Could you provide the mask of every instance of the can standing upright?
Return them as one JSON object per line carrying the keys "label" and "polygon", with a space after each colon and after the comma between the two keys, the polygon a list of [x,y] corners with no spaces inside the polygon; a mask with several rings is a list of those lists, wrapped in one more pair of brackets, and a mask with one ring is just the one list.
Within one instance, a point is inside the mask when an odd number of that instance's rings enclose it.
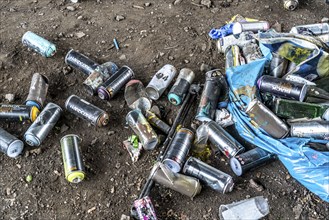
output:
{"label": "can standing upright", "polygon": [[22,40],[23,45],[24,45],[32,49],[41,55],[48,58],[48,57],[52,57],[56,52],[56,46],[52,43],[38,35],[30,31],[28,31],[23,35]]}
{"label": "can standing upright", "polygon": [[0,151],[4,153],[8,156],[14,158],[18,156],[23,150],[24,146],[23,142],[0,127]]}
{"label": "can standing upright", "polygon": [[40,111],[43,107],[44,103],[46,99],[47,94],[49,85],[48,83],[48,79],[47,77],[43,75],[38,73],[34,73],[32,79],[30,86],[29,93],[27,98],[25,102],[26,105],[30,106],[34,106],[38,108]]}

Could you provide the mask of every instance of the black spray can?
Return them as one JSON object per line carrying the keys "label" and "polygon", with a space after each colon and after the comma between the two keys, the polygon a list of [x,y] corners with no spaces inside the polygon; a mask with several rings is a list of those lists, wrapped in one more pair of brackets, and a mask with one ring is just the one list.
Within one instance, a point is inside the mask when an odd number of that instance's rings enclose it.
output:
{"label": "black spray can", "polygon": [[99,64],[92,60],[86,56],[72,49],[67,53],[67,54],[65,58],[65,63],[72,67],[73,68],[83,73],[88,76],[95,71]]}
{"label": "black spray can", "polygon": [[253,169],[262,165],[275,158],[275,155],[268,152],[260,148],[255,148],[253,149],[248,151],[231,158],[230,161],[230,165],[232,170],[237,176],[241,176],[242,175],[247,171],[251,169]]}
{"label": "black spray can", "polygon": [[176,105],[180,105],[183,101],[195,77],[195,76],[194,72],[190,69],[186,68],[182,68],[184,69],[181,69],[179,74],[174,84],[170,90],[168,96],[169,101],[173,104]]}
{"label": "black spray can", "polygon": [[71,95],[66,101],[65,104],[65,108],[71,113],[89,122],[95,126],[101,127],[107,125],[109,121],[109,117],[108,113],[83,99],[75,95]]}
{"label": "black spray can", "polygon": [[202,183],[216,191],[220,192],[224,194],[232,191],[234,185],[233,178],[229,175],[193,157],[190,157],[186,162],[184,166],[183,171],[184,174],[198,178]]}
{"label": "black spray can", "polygon": [[329,121],[303,121],[301,122],[296,122],[290,123],[291,128],[290,131],[290,135],[293,137],[301,137],[319,139],[329,140]]}
{"label": "black spray can", "polygon": [[24,134],[24,138],[26,143],[32,147],[37,146],[35,147],[39,146],[49,133],[54,127],[59,119],[62,112],[62,109],[57,105],[53,103],[48,103],[46,106],[37,118]]}
{"label": "black spray can", "polygon": [[0,128],[0,150],[3,154],[4,153],[10,157],[14,158],[18,156],[23,151],[24,145],[22,141],[18,139],[17,138],[6,131],[4,129]]}
{"label": "black spray can", "polygon": [[215,69],[210,71],[206,73],[206,80],[200,100],[199,107],[198,105],[197,113],[195,118],[200,121],[205,121],[214,120],[218,103],[220,96],[221,87],[220,78],[222,74],[219,69]]}
{"label": "black spray can", "polygon": [[167,153],[164,158],[163,163],[164,164],[171,170],[175,173],[181,172],[180,171],[185,161],[187,155],[192,145],[194,136],[194,133],[188,129],[184,128],[180,128],[176,133]]}
{"label": "black spray can", "polygon": [[41,74],[37,73],[33,74],[28,96],[25,102],[26,105],[30,106],[34,106],[38,108],[40,111],[43,107],[44,103],[46,99],[48,88],[48,78]]}
{"label": "black spray can", "polygon": [[123,66],[100,86],[97,91],[100,98],[104,100],[108,100],[114,97],[125,84],[129,82],[134,76],[135,75],[131,68],[127,66]]}
{"label": "black spray can", "polygon": [[35,121],[35,120],[39,114],[39,109],[34,106],[18,105],[14,105],[0,104],[0,121],[21,121],[19,122],[26,121],[31,121],[31,122]]}
{"label": "black spray can", "polygon": [[272,53],[272,59],[270,65],[270,70],[269,75],[274,76],[272,77],[280,78],[284,75],[285,75],[288,65],[289,61],[283,57],[276,53]]}
{"label": "black spray can", "polygon": [[166,123],[160,119],[157,115],[152,112],[148,110],[145,113],[145,115],[149,123],[154,127],[161,131],[165,134],[168,134],[171,127]]}
{"label": "black spray can", "polygon": [[293,82],[285,80],[280,78],[277,78],[270,76],[265,75],[260,78],[257,82],[258,87],[261,92],[268,92],[274,95],[275,96],[282,97],[284,98],[297,100],[302,102],[305,99],[308,87],[307,85],[300,83]]}

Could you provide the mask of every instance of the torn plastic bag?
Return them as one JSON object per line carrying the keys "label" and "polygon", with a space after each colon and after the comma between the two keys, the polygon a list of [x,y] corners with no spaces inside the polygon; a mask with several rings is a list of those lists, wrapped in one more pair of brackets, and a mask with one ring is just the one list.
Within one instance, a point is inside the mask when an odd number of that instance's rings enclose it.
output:
{"label": "torn plastic bag", "polygon": [[326,202],[329,202],[329,152],[317,151],[311,148],[307,144],[310,142],[322,142],[319,140],[315,140],[307,138],[295,138],[275,139],[266,134],[266,132],[252,125],[248,116],[244,111],[250,101],[255,98],[259,99],[259,95],[256,89],[256,82],[263,72],[266,62],[267,62],[265,58],[245,65],[228,68],[226,71],[226,75],[230,90],[230,101],[228,107],[228,109],[233,116],[236,128],[241,136],[247,141],[269,152],[277,155],[280,160],[288,170],[291,176],[297,180],[303,185]]}

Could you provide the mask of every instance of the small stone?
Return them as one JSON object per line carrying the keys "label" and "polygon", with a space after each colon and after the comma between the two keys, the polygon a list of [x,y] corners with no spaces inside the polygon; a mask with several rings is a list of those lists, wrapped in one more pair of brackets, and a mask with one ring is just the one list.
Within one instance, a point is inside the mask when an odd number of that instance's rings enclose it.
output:
{"label": "small stone", "polygon": [[159,55],[161,57],[166,53],[160,52]]}
{"label": "small stone", "polygon": [[36,154],[37,155],[41,154],[42,150],[41,148],[37,148],[30,150],[31,155],[32,154]]}
{"label": "small stone", "polygon": [[271,7],[268,5],[263,6],[266,8],[264,9],[269,9]]}
{"label": "small stone", "polygon": [[205,73],[206,72],[210,71],[212,68],[210,65],[203,63],[202,63],[200,67],[200,71]]}
{"label": "small stone", "polygon": [[277,22],[270,27],[272,28],[278,32],[282,32],[282,25],[278,22]]}
{"label": "small stone", "polygon": [[116,163],[115,168],[118,169],[122,166],[121,165],[118,161],[118,163]]}
{"label": "small stone", "polygon": [[11,193],[11,189],[10,188],[6,188],[6,194],[8,197]]}
{"label": "small stone", "polygon": [[136,5],[133,5],[133,8],[140,9],[146,9],[144,7]]}
{"label": "small stone", "polygon": [[55,170],[54,169],[54,174],[59,175],[57,176],[61,176],[61,173],[59,171]]}
{"label": "small stone", "polygon": [[115,191],[115,189],[116,188],[112,187],[110,192],[111,192],[112,195]]}
{"label": "small stone", "polygon": [[125,17],[121,15],[117,15],[115,18],[115,20],[120,21],[125,19]]}
{"label": "small stone", "polygon": [[97,143],[98,138],[97,137],[91,141],[91,145],[95,145],[96,141]]}
{"label": "small stone", "polygon": [[181,0],[175,0],[173,3],[173,5],[177,5],[183,1]]}
{"label": "small stone", "polygon": [[121,60],[126,60],[126,55],[122,54],[119,58]]}
{"label": "small stone", "polygon": [[90,213],[94,211],[95,209],[96,211],[96,207],[95,206],[87,210],[87,213]]}
{"label": "small stone", "polygon": [[81,15],[76,18],[79,20],[83,19],[83,16]]}
{"label": "small stone", "polygon": [[73,6],[67,6],[66,9],[70,11],[75,11],[77,9]]}
{"label": "small stone", "polygon": [[130,220],[130,216],[124,215],[126,214],[122,214],[120,218],[120,220]]}
{"label": "small stone", "polygon": [[321,19],[321,22],[324,23],[329,23],[329,18],[327,17],[325,17]]}
{"label": "small stone", "polygon": [[67,66],[63,67],[62,71],[64,75],[67,75],[72,72],[72,68],[70,66]]}
{"label": "small stone", "polygon": [[151,109],[149,110],[152,112],[158,117],[161,118],[161,113],[160,109],[157,105],[153,105]]}
{"label": "small stone", "polygon": [[264,188],[261,184],[256,182],[254,179],[250,179],[249,182],[250,187],[255,189],[260,192],[264,190]]}
{"label": "small stone", "polygon": [[207,49],[207,45],[206,44],[202,44],[201,49],[203,51],[205,51]]}
{"label": "small stone", "polygon": [[208,6],[206,7],[210,8],[212,3],[211,0],[201,0],[200,4],[203,5]]}
{"label": "small stone", "polygon": [[28,175],[27,175],[25,179],[27,183],[30,183],[33,179],[32,175],[30,174]]}
{"label": "small stone", "polygon": [[214,14],[218,12],[219,10],[219,8],[213,8],[212,10],[211,8],[211,13],[215,13]]}
{"label": "small stone", "polygon": [[170,60],[174,60],[174,57],[173,56],[169,56],[168,59]]}
{"label": "small stone", "polygon": [[62,133],[66,132],[69,128],[66,124],[63,124],[60,129],[60,133]]}
{"label": "small stone", "polygon": [[116,131],[109,131],[107,134],[110,136],[116,133],[114,132]]}
{"label": "small stone", "polygon": [[187,65],[190,61],[188,60],[184,60],[184,61]]}
{"label": "small stone", "polygon": [[79,39],[85,36],[86,34],[83,32],[78,32],[74,34],[76,35],[75,36]]}
{"label": "small stone", "polygon": [[13,102],[15,98],[15,94],[5,94],[5,99],[9,102]]}
{"label": "small stone", "polygon": [[17,169],[21,169],[21,165],[20,164],[16,164],[16,166],[19,168]]}
{"label": "small stone", "polygon": [[149,2],[147,2],[143,4],[147,7],[150,7],[151,5],[151,3]]}

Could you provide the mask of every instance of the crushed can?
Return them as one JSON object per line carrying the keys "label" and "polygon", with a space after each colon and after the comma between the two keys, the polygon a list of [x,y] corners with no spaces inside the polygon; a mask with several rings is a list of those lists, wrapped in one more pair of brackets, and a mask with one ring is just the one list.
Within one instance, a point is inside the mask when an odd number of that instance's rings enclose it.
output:
{"label": "crushed can", "polygon": [[288,60],[276,53],[272,53],[272,59],[270,63],[269,74],[271,76],[278,78],[280,78],[285,75],[289,62]]}
{"label": "crushed can", "polygon": [[29,93],[27,98],[25,102],[25,105],[31,106],[35,106],[36,107],[40,110],[43,108],[46,98],[48,90],[49,85],[48,81],[49,82],[47,77],[43,75],[38,73],[34,73],[32,77],[31,84],[30,83]]}
{"label": "crushed can", "polygon": [[154,207],[151,200],[149,196],[146,196],[140,199],[136,200],[135,200],[133,205],[137,213],[139,220],[157,220],[157,219]]}
{"label": "crushed can", "polygon": [[23,45],[24,45],[32,49],[39,54],[43,56],[48,58],[53,56],[56,52],[56,46],[52,43],[38,35],[30,31],[28,31],[23,35],[22,40]]}
{"label": "crushed can", "polygon": [[124,97],[129,108],[134,109],[140,109],[143,113],[151,109],[152,101],[148,97],[143,84],[140,80],[133,79],[128,82],[125,87]]}
{"label": "crushed can", "polygon": [[17,138],[0,127],[0,151],[5,154],[9,157],[14,158],[20,155],[22,152],[24,148],[24,145],[22,141]]}

